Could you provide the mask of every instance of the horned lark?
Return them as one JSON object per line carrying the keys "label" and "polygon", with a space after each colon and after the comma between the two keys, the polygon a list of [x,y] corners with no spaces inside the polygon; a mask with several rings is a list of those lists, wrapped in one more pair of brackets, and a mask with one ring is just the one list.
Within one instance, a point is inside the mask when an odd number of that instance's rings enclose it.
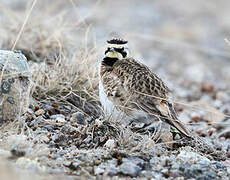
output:
{"label": "horned lark", "polygon": [[155,74],[145,65],[139,62],[130,56],[130,52],[128,48],[128,41],[118,38],[113,38],[108,40],[104,58],[102,60],[100,66],[100,82],[99,87],[100,99],[106,113],[111,113],[114,111],[122,113],[129,117],[133,117],[141,115],[149,116],[153,119],[159,119],[167,123],[177,129],[183,135],[187,137],[191,137],[191,134],[187,128],[178,119],[172,103],[170,101],[168,97],[170,90],[159,77]]}

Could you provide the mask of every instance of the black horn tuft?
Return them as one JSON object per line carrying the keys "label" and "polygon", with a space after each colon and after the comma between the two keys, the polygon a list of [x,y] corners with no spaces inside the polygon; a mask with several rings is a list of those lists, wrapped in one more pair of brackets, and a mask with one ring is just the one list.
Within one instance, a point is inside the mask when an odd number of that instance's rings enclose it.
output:
{"label": "black horn tuft", "polygon": [[125,44],[129,42],[123,39],[120,39],[114,38],[110,40],[107,40],[107,43],[112,44],[116,44],[120,45],[121,44]]}

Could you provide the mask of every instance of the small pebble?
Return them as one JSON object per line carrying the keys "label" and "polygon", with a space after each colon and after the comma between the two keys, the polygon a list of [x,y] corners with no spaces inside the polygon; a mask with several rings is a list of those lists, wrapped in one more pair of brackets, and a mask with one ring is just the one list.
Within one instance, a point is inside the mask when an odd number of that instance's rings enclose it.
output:
{"label": "small pebble", "polygon": [[35,113],[36,116],[39,116],[45,114],[45,110],[42,109],[38,109]]}
{"label": "small pebble", "polygon": [[100,165],[95,167],[94,170],[94,174],[96,175],[103,174],[105,171],[106,165],[104,164],[100,164]]}
{"label": "small pebble", "polygon": [[86,120],[87,123],[90,124],[95,120],[93,117],[88,117]]}
{"label": "small pebble", "polygon": [[66,122],[65,117],[65,116],[61,114],[56,114],[58,115],[54,115],[50,116],[50,120],[51,119],[57,122],[62,123]]}
{"label": "small pebble", "polygon": [[210,93],[214,91],[215,89],[215,88],[214,84],[206,82],[203,82],[201,85],[201,91],[204,92]]}
{"label": "small pebble", "polygon": [[219,137],[224,137],[225,139],[229,139],[230,137],[230,128],[229,128],[225,130],[219,134]]}
{"label": "small pebble", "polygon": [[60,133],[59,134],[55,134],[55,135],[51,137],[54,143],[61,146],[66,146],[68,141],[67,135],[66,137],[64,134]]}
{"label": "small pebble", "polygon": [[81,112],[75,112],[77,113],[73,113],[71,116],[70,120],[71,122],[75,122],[82,125],[86,125],[86,119],[85,115]]}
{"label": "small pebble", "polygon": [[109,141],[108,139],[104,145],[105,147],[112,150],[116,148],[116,144],[115,140],[111,139],[109,139]]}
{"label": "small pebble", "polygon": [[114,176],[118,174],[119,170],[116,166],[117,165],[112,164],[108,164],[106,170],[106,174],[108,174],[110,176]]}
{"label": "small pebble", "polygon": [[230,174],[230,167],[227,167],[227,173]]}
{"label": "small pebble", "polygon": [[206,161],[210,161],[209,159],[204,156],[202,156],[199,154],[195,152],[189,152],[182,150],[178,155],[176,159],[184,162],[194,163],[200,161],[204,160]]}
{"label": "small pebble", "polygon": [[69,162],[65,162],[63,165],[66,167],[67,167],[72,170],[77,170],[78,166],[79,168],[79,163],[71,161],[67,161]]}
{"label": "small pebble", "polygon": [[13,148],[11,151],[12,156],[15,157],[20,157],[25,156],[26,152],[24,150],[20,150],[17,148]]}
{"label": "small pebble", "polygon": [[224,102],[225,101],[230,99],[228,98],[230,98],[226,92],[222,91],[218,91],[216,94],[216,99],[217,99]]}
{"label": "small pebble", "polygon": [[130,177],[134,177],[139,176],[137,175],[141,172],[141,168],[137,165],[131,162],[124,162],[126,163],[122,163],[120,166],[120,172],[125,175],[132,176]]}

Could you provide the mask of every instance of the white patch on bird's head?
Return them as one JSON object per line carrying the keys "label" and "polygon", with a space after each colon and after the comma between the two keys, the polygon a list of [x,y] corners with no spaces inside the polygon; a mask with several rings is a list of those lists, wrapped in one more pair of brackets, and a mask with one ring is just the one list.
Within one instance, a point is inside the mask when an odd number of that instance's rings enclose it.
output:
{"label": "white patch on bird's head", "polygon": [[126,44],[111,44],[109,42],[107,47],[112,48],[116,48],[120,49],[124,48],[128,48],[128,45]]}

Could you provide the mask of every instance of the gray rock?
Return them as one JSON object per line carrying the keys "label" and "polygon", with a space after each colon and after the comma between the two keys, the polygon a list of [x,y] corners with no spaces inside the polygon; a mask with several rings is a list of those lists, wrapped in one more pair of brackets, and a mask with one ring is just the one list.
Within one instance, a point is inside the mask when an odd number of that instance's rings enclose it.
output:
{"label": "gray rock", "polygon": [[118,166],[117,168],[115,164],[109,164],[106,168],[105,173],[106,171],[106,174],[110,176],[114,176],[118,174],[119,170]]}
{"label": "gray rock", "polygon": [[41,125],[45,123],[46,122],[46,118],[45,120],[44,118],[40,116],[41,117],[35,117],[37,118],[33,120],[37,121],[38,124]]}
{"label": "gray rock", "polygon": [[29,105],[29,100],[30,82],[31,74],[27,61],[26,57],[20,52],[16,51],[8,51],[0,50],[0,72],[2,75],[0,85],[0,101],[2,112],[1,110],[2,121],[14,120],[19,117],[20,114],[24,113],[27,109]]}
{"label": "gray rock", "polygon": [[212,165],[215,165],[216,169],[221,170],[223,170],[227,168],[220,162],[213,162]]}
{"label": "gray rock", "polygon": [[130,158],[125,159],[127,158],[123,158],[123,162],[131,162],[136,165],[142,168],[143,168],[145,164],[146,164],[144,160],[138,157],[128,157]]}
{"label": "gray rock", "polygon": [[156,180],[154,179],[159,180],[164,179],[163,175],[164,174],[153,171],[147,171],[143,170],[145,171],[141,171],[140,176],[145,178],[148,179],[153,179]]}
{"label": "gray rock", "polygon": [[50,132],[54,131],[54,126],[50,125],[46,125],[43,127],[41,128],[44,129],[48,131],[52,131]]}
{"label": "gray rock", "polygon": [[89,125],[90,124],[95,120],[93,117],[88,117],[87,119],[86,117],[86,121]]}
{"label": "gray rock", "polygon": [[130,177],[134,177],[138,176],[141,171],[141,168],[136,164],[130,161],[129,161],[122,163],[120,166],[120,172],[125,175],[132,176]]}
{"label": "gray rock", "polygon": [[64,134],[60,133],[59,134],[55,134],[55,135],[51,137],[53,141],[56,145],[62,146],[66,146],[68,141],[67,135],[66,137]]}
{"label": "gray rock", "polygon": [[205,160],[201,160],[199,163],[203,165],[210,165],[212,163],[209,161]]}
{"label": "gray rock", "polygon": [[200,155],[200,154],[194,152],[188,151],[186,151],[182,150],[178,155],[176,159],[184,162],[194,163],[199,162],[203,160],[204,162],[204,160],[208,162],[210,161],[209,159],[205,157]]}
{"label": "gray rock", "polygon": [[67,122],[65,120],[65,116],[62,114],[55,114],[57,115],[52,115],[50,118],[50,119],[60,123],[62,123]]}
{"label": "gray rock", "polygon": [[183,171],[185,177],[189,178],[204,179],[206,180],[221,179],[217,177],[216,174],[215,170],[209,166],[198,164],[191,164],[193,165],[185,164],[181,164],[180,170],[182,170],[182,173]]}
{"label": "gray rock", "polygon": [[95,167],[94,170],[94,174],[96,175],[103,174],[105,171],[106,165],[104,164],[100,164],[100,165]]}
{"label": "gray rock", "polygon": [[116,143],[114,139],[108,139],[104,145],[104,147],[105,147],[112,150],[116,148]]}
{"label": "gray rock", "polygon": [[230,167],[227,167],[227,172],[230,176]]}
{"label": "gray rock", "polygon": [[229,139],[230,137],[230,128],[227,128],[227,129],[220,133],[219,136],[220,137],[224,137],[225,139]]}
{"label": "gray rock", "polygon": [[25,150],[18,148],[18,146],[16,145],[11,149],[11,153],[13,157],[20,157],[25,156],[26,153]]}
{"label": "gray rock", "polygon": [[77,132],[77,128],[69,125],[66,125],[62,127],[60,131],[64,133],[65,134],[75,134],[73,133]]}
{"label": "gray rock", "polygon": [[58,114],[50,116],[50,119],[54,120],[58,118],[64,118],[66,117],[62,114]]}
{"label": "gray rock", "polygon": [[63,164],[63,165],[68,168],[72,170],[77,170],[78,166],[79,168],[79,163],[78,162],[68,161]]}
{"label": "gray rock", "polygon": [[86,124],[86,119],[85,115],[81,112],[76,112],[77,113],[73,113],[71,116],[70,120],[71,122],[75,122],[82,125],[86,125],[87,123]]}
{"label": "gray rock", "polygon": [[1,68],[6,69],[3,71],[7,73],[6,74],[10,75],[10,73],[17,73],[17,76],[30,77],[31,77],[31,73],[28,65],[26,57],[19,51],[12,51],[0,50],[0,64]]}

